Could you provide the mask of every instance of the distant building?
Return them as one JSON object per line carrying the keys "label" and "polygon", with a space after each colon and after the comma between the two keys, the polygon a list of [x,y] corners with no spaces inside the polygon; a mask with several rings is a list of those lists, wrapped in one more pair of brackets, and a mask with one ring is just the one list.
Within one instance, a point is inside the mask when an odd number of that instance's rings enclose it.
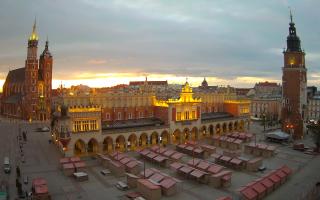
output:
{"label": "distant building", "polygon": [[308,99],[308,120],[313,120],[317,121],[320,120],[320,96],[314,96]]}
{"label": "distant building", "polygon": [[313,86],[308,86],[307,89],[307,97],[309,98],[313,98],[316,94],[317,96],[317,87]]}
{"label": "distant building", "polygon": [[283,102],[282,109],[281,117],[282,125],[282,130],[286,132],[291,133],[295,139],[299,139],[303,137],[305,128],[304,121],[307,117],[307,69],[305,63],[305,52],[301,48],[300,39],[297,35],[295,25],[292,19],[292,14],[291,18],[289,30],[289,34],[287,38],[287,49],[283,51],[284,57],[284,63],[282,81],[283,88],[282,97]]}
{"label": "distant building", "polygon": [[281,98],[253,98],[251,101],[251,116],[255,118],[259,118],[262,119],[265,117],[269,119],[275,120],[279,120],[280,119],[281,111]]}
{"label": "distant building", "polygon": [[46,43],[45,48],[40,57],[39,61],[37,56],[38,44],[38,36],[36,32],[36,23],[34,23],[33,30],[28,40],[27,58],[25,62],[25,67],[12,70],[9,71],[3,86],[3,94],[1,100],[1,111],[2,115],[12,118],[17,118],[27,120],[40,120],[42,121],[50,119],[51,109],[52,74],[52,70],[53,58],[49,50],[49,45],[47,40]]}
{"label": "distant building", "polygon": [[265,81],[267,82],[262,82],[256,83],[254,87],[256,95],[256,96],[260,97],[267,96],[281,96],[281,86],[279,84],[272,82]]}

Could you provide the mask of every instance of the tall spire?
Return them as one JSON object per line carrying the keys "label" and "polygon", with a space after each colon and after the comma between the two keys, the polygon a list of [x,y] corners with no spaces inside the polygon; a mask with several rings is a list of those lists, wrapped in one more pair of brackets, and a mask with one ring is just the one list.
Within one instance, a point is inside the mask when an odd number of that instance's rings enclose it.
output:
{"label": "tall spire", "polygon": [[291,7],[290,9],[290,17],[289,30],[289,34],[287,38],[287,51],[298,51],[298,52],[302,51],[301,48],[300,39],[297,35],[295,24],[293,21],[293,17]]}
{"label": "tall spire", "polygon": [[48,34],[46,38],[45,50],[49,51],[48,50],[48,47],[49,43],[48,38]]}
{"label": "tall spire", "polygon": [[291,7],[289,7],[290,15],[290,23],[293,23],[293,19]]}
{"label": "tall spire", "polygon": [[38,36],[36,32],[36,18],[35,18],[33,26],[32,32],[29,38],[29,40],[38,40]]}

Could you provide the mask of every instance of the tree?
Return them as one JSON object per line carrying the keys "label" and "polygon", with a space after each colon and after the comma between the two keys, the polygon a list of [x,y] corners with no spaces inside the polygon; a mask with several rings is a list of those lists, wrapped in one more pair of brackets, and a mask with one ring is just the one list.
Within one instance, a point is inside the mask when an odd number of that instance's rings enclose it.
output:
{"label": "tree", "polygon": [[319,123],[315,123],[307,125],[307,127],[312,133],[312,137],[314,142],[316,146],[316,149],[315,149],[318,153],[320,150],[320,120],[317,122]]}

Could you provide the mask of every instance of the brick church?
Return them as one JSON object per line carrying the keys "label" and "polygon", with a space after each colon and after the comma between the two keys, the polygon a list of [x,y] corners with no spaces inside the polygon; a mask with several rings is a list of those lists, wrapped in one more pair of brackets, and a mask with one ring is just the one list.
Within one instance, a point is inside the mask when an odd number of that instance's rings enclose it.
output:
{"label": "brick church", "polygon": [[52,76],[52,69],[53,59],[49,49],[49,45],[48,40],[46,41],[45,48],[39,58],[37,54],[38,48],[38,36],[36,30],[36,21],[33,26],[32,32],[28,40],[27,57],[25,61],[25,67],[12,70],[9,71],[3,86],[3,94],[1,100],[1,114],[6,117],[27,120],[37,120],[44,121],[50,119],[51,107]]}

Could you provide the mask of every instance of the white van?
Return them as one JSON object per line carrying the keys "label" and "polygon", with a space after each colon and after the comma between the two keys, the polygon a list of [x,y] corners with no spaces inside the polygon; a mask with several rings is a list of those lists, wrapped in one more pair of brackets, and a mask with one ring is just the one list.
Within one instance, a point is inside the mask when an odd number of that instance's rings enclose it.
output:
{"label": "white van", "polygon": [[9,157],[5,157],[4,160],[4,172],[6,173],[10,173],[11,171],[11,169]]}

